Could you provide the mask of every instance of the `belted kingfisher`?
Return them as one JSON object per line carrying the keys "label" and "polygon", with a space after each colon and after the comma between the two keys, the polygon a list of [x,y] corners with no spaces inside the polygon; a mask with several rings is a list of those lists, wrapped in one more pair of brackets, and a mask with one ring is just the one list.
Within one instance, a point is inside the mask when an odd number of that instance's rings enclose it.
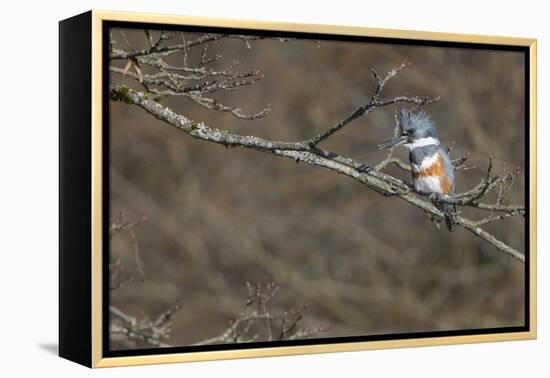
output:
{"label": "belted kingfisher", "polygon": [[[402,145],[408,148],[414,190],[418,193],[424,195],[436,195],[440,194],[455,195],[454,166],[447,153],[441,146],[434,123],[426,112],[419,110],[400,109],[398,116],[400,135],[382,143],[378,147],[382,149]],[[439,204],[439,208],[444,214],[447,227],[452,232],[454,228],[451,204]]]}

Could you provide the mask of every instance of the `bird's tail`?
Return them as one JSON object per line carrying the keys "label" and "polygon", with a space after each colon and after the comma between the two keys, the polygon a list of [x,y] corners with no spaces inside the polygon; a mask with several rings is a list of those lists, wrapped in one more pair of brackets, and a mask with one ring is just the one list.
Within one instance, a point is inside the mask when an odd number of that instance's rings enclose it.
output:
{"label": "bird's tail", "polygon": [[454,232],[454,222],[453,209],[453,205],[451,204],[442,204],[442,209],[441,209],[444,215],[444,219],[448,230],[452,232],[453,230]]}

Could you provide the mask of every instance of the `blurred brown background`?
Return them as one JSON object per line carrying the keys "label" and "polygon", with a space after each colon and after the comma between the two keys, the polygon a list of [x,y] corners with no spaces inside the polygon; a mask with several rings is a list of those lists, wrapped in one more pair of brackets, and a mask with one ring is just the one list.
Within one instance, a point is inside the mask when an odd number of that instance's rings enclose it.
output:
{"label": "blurred brown background", "polygon": [[[246,282],[277,282],[281,287],[271,305],[274,312],[309,303],[303,323],[310,328],[326,323],[333,328],[322,337],[512,326],[524,324],[524,266],[460,227],[453,233],[437,229],[422,212],[400,200],[383,197],[352,180],[329,171],[250,150],[230,149],[196,140],[123,102],[111,102],[111,210],[113,217],[122,209],[131,220],[147,215],[148,221],[135,229],[146,279],[112,292],[111,303],[133,315],[155,317],[181,297],[182,308],[176,315],[169,344],[186,345],[220,334],[241,310],[246,297]],[[496,168],[521,166],[521,172],[508,200],[523,204],[525,192],[524,62],[522,53],[484,50],[345,42],[279,41],[271,39],[252,42],[251,50],[240,40],[225,40],[209,45],[209,54],[223,54],[219,69],[238,59],[237,71],[260,69],[265,79],[240,91],[218,95],[214,98],[252,114],[270,104],[273,111],[266,117],[255,121],[238,120],[230,114],[203,109],[183,97],[162,101],[178,112],[213,127],[276,140],[294,141],[305,139],[326,130],[366,101],[376,88],[370,69],[375,67],[381,75],[407,58],[413,65],[395,76],[385,88],[384,98],[403,94],[441,96],[441,101],[425,108],[435,120],[443,145],[454,143],[453,158],[470,152],[469,162],[478,169],[457,173],[457,192],[468,190],[485,174],[489,154],[494,157]],[[323,144],[324,148],[373,166],[386,156],[375,146],[392,135],[394,107],[385,107],[355,121]],[[519,217],[488,226],[487,230],[519,250],[524,250],[524,219]],[[122,234],[112,239],[111,260],[119,259],[132,270],[132,238]],[[127,39],[134,48],[146,47],[143,31],[126,30]],[[137,87],[130,79],[113,73],[111,80]],[[404,172],[388,168],[389,173],[411,181]],[[485,214],[461,208],[462,213],[475,218]],[[200,50],[191,54],[192,60],[200,58]],[[406,160],[404,148],[396,154]]]}

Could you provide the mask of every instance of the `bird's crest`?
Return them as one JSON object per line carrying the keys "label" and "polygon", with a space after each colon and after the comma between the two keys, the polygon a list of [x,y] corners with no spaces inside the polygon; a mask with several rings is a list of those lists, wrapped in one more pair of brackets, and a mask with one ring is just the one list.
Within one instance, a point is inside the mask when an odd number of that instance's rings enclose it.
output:
{"label": "bird's crest", "polygon": [[411,130],[430,129],[435,129],[434,123],[430,117],[427,113],[420,109],[407,109],[403,108],[399,110],[399,124],[404,134]]}

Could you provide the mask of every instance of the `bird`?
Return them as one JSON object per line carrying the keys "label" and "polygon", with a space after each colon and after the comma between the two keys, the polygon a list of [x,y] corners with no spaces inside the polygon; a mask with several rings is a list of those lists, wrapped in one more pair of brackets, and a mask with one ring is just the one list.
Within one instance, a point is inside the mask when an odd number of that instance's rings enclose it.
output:
{"label": "bird", "polygon": [[[398,135],[378,145],[381,150],[402,145],[409,150],[409,158],[412,175],[413,189],[419,194],[438,199],[443,195],[453,196],[455,192],[454,166],[446,150],[442,148],[434,122],[426,112],[418,108],[408,109],[403,108],[398,111]],[[434,201],[443,214],[448,231],[454,231],[454,221],[452,211],[453,205],[439,201]]]}

